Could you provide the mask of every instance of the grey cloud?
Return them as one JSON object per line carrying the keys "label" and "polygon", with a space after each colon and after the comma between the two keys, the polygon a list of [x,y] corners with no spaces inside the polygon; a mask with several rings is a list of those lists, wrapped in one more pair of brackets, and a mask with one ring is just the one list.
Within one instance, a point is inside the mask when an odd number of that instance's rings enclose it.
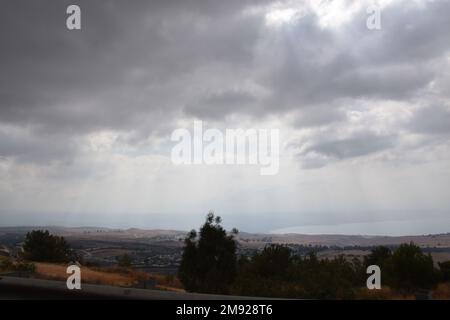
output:
{"label": "grey cloud", "polygon": [[207,119],[214,118],[222,118],[227,115],[232,113],[249,112],[249,109],[254,108],[258,102],[258,98],[251,94],[244,91],[233,90],[220,93],[215,93],[209,96],[208,96],[194,104],[188,105],[185,109],[186,114],[196,116]]}
{"label": "grey cloud", "polygon": [[450,2],[426,2],[425,7],[421,7],[412,2],[401,2],[388,7],[382,11],[382,31],[369,31],[366,27],[365,20],[367,16],[366,11],[357,13],[352,21],[338,30],[321,28],[313,17],[301,19],[287,33],[278,35],[278,40],[273,46],[282,60],[272,65],[266,79],[268,87],[273,88],[273,97],[267,107],[292,109],[325,102],[332,103],[337,99],[383,99],[406,100],[411,99],[437,76],[441,70],[435,63],[435,59],[443,59],[450,48],[450,43],[442,31],[450,29],[450,23],[446,13],[450,11]]}
{"label": "grey cloud", "polygon": [[419,109],[413,116],[410,122],[408,123],[407,128],[413,132],[417,133],[435,135],[450,134],[450,110],[444,106],[438,105],[430,106]]}
{"label": "grey cloud", "polygon": [[312,106],[306,107],[299,111],[297,115],[295,115],[291,122],[292,126],[296,128],[307,128],[319,126],[326,126],[338,122],[343,122],[347,120],[347,116],[344,110],[333,105],[314,105]]}
{"label": "grey cloud", "polygon": [[[395,137],[379,135],[371,132],[355,132],[350,137],[339,139],[326,139],[312,144],[301,151],[299,155],[306,158],[305,163],[307,167],[321,167],[331,160],[335,159],[340,160],[370,155],[390,148],[394,146]],[[314,164],[314,160],[318,160],[316,164]]]}
{"label": "grey cloud", "polygon": [[447,1],[427,1],[422,4],[406,1],[395,2],[390,6],[382,11],[382,29],[378,32],[373,33],[373,37],[364,41],[364,45],[359,47],[364,50],[358,52],[358,56],[363,59],[377,63],[392,64],[393,62],[398,63],[421,63],[440,57],[448,51],[450,47],[447,35],[442,30],[449,30],[450,26],[450,21],[448,18],[448,13],[450,9],[450,3]]}
{"label": "grey cloud", "polygon": [[[369,32],[365,26],[366,12],[357,13],[350,22],[338,28],[321,28],[315,15],[310,14],[280,29],[266,27],[263,14],[243,15],[243,10],[250,6],[261,6],[271,1],[126,1],[77,1],[82,9],[83,30],[71,33],[65,29],[65,9],[71,1],[17,1],[6,1],[0,14],[0,124],[29,128],[36,135],[55,136],[54,148],[64,150],[64,145],[75,138],[99,130],[116,130],[124,133],[123,141],[133,144],[155,135],[168,135],[177,117],[190,116],[220,120],[231,114],[245,114],[257,118],[267,115],[294,115],[291,124],[295,127],[323,126],[340,121],[345,125],[346,109],[341,102],[355,99],[382,100],[389,99],[407,101],[418,95],[440,73],[439,62],[450,47],[444,30],[448,30],[450,2],[441,1],[427,2],[423,8],[407,0],[390,6],[383,11],[383,29],[378,32]],[[357,141],[338,142],[339,147],[317,145],[317,151],[332,157],[347,157],[370,151],[360,146]],[[260,88],[268,94],[259,95],[244,88],[243,83]],[[16,154],[11,146],[2,148],[4,154]],[[26,138],[13,144],[24,145],[28,144]],[[210,84],[213,77],[220,78],[222,82]],[[30,152],[45,152],[29,147]],[[227,70],[227,75],[217,74],[221,70]]]}
{"label": "grey cloud", "polygon": [[77,148],[76,144],[77,143],[70,138],[58,136],[34,136],[24,132],[9,132],[0,129],[0,157],[11,158],[19,162],[30,163],[46,164],[54,161],[67,163],[71,162]]}
{"label": "grey cloud", "polygon": [[0,116],[3,122],[22,124],[29,122],[58,130],[65,130],[67,123],[72,123],[71,130],[77,129],[82,133],[102,128],[121,127],[134,128],[139,125],[139,120],[163,109],[170,113],[184,102],[179,94],[183,89],[181,84],[171,92],[158,92],[163,86],[171,87],[171,83],[202,66],[220,63],[238,65],[247,63],[251,57],[253,44],[257,40],[262,18],[245,18],[238,15],[248,2],[230,1],[225,5],[217,2],[167,1],[131,1],[127,3],[120,1],[81,1],[77,3],[82,8],[83,30],[71,33],[65,29],[65,9],[70,1],[44,1],[40,2],[16,1],[6,3],[1,13],[0,36],[2,40],[0,90],[1,107]]}
{"label": "grey cloud", "polygon": [[[399,208],[407,210],[430,205],[445,210],[448,206],[448,159],[449,109],[432,103],[450,98],[449,55],[450,1],[392,1],[382,13],[382,31],[367,31],[365,7],[342,25],[323,28],[313,13],[276,27],[266,26],[264,7],[268,3],[284,6],[277,1],[261,0],[38,0],[4,0],[0,13],[0,192],[0,210],[63,211],[102,212],[176,212],[193,213],[206,203],[225,210],[256,216],[262,209],[272,214],[283,211],[307,217],[322,211],[371,212],[377,208]],[[260,123],[279,126],[282,139],[299,139],[292,152],[283,148],[288,141],[281,141],[280,175],[268,179],[255,176],[247,168],[174,168],[166,156],[170,154],[170,134],[175,126],[193,117],[215,121],[220,129],[230,120],[256,126]],[[82,30],[71,32],[65,29],[66,7],[74,2],[82,8]],[[355,184],[351,174],[360,161],[372,163],[385,160],[397,162],[372,166],[364,185]],[[290,155],[296,152],[303,168],[320,168],[341,160],[342,167],[316,172],[296,171]],[[416,112],[409,123],[404,124],[418,105],[433,105]],[[398,179],[386,179],[391,172],[398,173]],[[359,215],[351,213],[346,219],[354,219]],[[211,188],[211,178],[218,182]],[[288,7],[296,1],[285,1]]]}
{"label": "grey cloud", "polygon": [[[181,107],[188,101],[198,101],[195,91],[189,85],[190,74],[206,67],[199,79],[207,83],[207,66],[217,64],[229,65],[235,68],[248,64],[263,21],[263,17],[246,18],[240,15],[242,9],[256,1],[230,1],[226,3],[207,1],[114,1],[77,1],[82,10],[82,30],[71,32],[65,29],[66,8],[72,1],[48,1],[32,2],[19,0],[2,3],[0,15],[0,71],[0,125],[12,125],[31,129],[35,135],[53,137],[53,143],[47,148],[34,148],[26,138],[22,142],[18,136],[3,146],[2,154],[17,157],[17,150],[12,149],[16,145],[28,154],[27,158],[40,158],[47,151],[50,159],[59,154],[67,154],[56,150],[64,150],[72,138],[100,130],[117,130],[126,133],[128,143],[142,141],[155,134],[168,134]],[[77,146],[71,145],[75,153]],[[60,139],[62,135],[68,140]]]}

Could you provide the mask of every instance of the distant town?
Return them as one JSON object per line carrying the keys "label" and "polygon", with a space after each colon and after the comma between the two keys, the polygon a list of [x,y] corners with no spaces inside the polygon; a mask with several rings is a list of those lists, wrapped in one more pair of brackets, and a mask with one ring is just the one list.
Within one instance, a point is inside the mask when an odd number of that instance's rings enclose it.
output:
{"label": "distant town", "polygon": [[[0,256],[17,257],[21,249],[26,233],[32,230],[48,230],[52,233],[64,237],[75,251],[84,265],[91,266],[105,267],[117,265],[119,259],[125,255],[130,258],[130,262],[134,269],[152,273],[169,274],[176,274],[180,263],[185,239],[187,232],[171,230],[113,229],[92,227],[88,228],[70,228],[46,226],[40,227],[0,227]],[[382,245],[394,248],[402,243],[413,242],[421,247],[424,252],[431,254],[435,262],[450,260],[450,233],[433,235],[393,237],[381,236],[323,235],[312,235],[290,234],[283,235],[269,234],[254,234],[242,232],[236,236],[238,243],[238,255],[251,256],[269,244],[284,244],[297,254],[304,255],[312,251],[316,252],[319,258],[332,258],[339,255],[343,255],[349,259],[367,255],[374,246]]]}

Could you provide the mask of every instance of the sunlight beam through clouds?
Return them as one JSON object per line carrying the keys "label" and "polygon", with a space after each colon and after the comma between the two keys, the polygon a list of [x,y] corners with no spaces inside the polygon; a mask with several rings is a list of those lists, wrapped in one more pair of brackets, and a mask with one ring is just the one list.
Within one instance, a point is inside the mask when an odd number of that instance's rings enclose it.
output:
{"label": "sunlight beam through clouds", "polygon": [[[79,4],[90,24],[78,32],[66,32],[60,18],[68,3],[45,0],[23,12],[24,0],[6,3],[0,15],[0,69],[0,219],[21,214],[36,222],[44,214],[50,221],[80,221],[87,224],[101,224],[101,219],[115,221],[146,221],[151,228],[152,216],[170,223],[189,224],[211,208],[224,217],[242,216],[240,229],[253,228],[245,218],[260,215],[280,229],[294,226],[417,220],[424,218],[440,219],[449,212],[450,150],[450,43],[448,39],[450,2],[418,0],[271,1],[231,0],[200,5],[194,1],[184,1],[175,7],[163,1],[135,1],[130,5],[114,0],[106,8],[99,2],[80,0]],[[208,127],[220,130],[273,128],[280,130],[280,169],[278,175],[261,177],[254,166],[174,166],[170,158],[172,148],[171,133],[180,127],[191,131],[194,121],[201,121]],[[366,24],[370,4],[381,8],[381,30],[369,30]]]}

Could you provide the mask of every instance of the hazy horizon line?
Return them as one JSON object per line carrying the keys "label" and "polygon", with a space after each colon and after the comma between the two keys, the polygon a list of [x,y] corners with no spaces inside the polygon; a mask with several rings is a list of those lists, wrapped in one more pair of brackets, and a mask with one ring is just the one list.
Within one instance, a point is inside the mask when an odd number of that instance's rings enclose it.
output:
{"label": "hazy horizon line", "polygon": [[[399,234],[395,235],[381,234],[350,233],[316,233],[286,232],[276,232],[279,230],[275,230],[270,232],[250,232],[239,230],[239,233],[258,235],[281,236],[295,235],[304,236],[302,235],[311,236],[348,236],[371,237],[387,237],[391,238],[408,237],[433,236],[450,234],[450,231],[432,233],[410,234]],[[90,225],[89,226],[75,225],[39,225],[0,225],[0,229],[4,229],[6,228],[11,229],[18,228],[31,229],[35,228],[40,229],[49,229],[53,228],[68,229],[101,229],[111,231],[127,231],[135,229],[142,231],[162,231],[183,232],[187,233],[191,230],[187,230],[164,228],[156,228],[134,227],[110,227]]]}

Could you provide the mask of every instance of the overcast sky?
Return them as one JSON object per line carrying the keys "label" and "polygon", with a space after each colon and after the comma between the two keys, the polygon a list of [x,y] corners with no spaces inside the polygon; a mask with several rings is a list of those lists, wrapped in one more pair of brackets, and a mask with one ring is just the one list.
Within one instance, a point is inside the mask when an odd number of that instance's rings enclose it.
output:
{"label": "overcast sky", "polygon": [[[188,229],[198,226],[210,209],[222,216],[226,226],[249,231],[295,230],[321,232],[383,233],[383,228],[370,229],[384,224],[403,225],[402,233],[450,232],[450,1],[375,0],[381,9],[381,30],[369,30],[366,25],[368,6],[374,1],[360,0],[308,1],[189,0],[133,1],[48,1],[0,0],[0,225],[89,225],[123,227]],[[171,132],[178,128],[192,129],[194,119],[211,128],[275,128],[280,130],[280,169],[277,175],[261,176],[256,165],[176,166],[171,162]],[[66,7],[74,2],[81,7],[82,30],[70,31],[66,28]],[[339,226],[360,226],[351,230]]]}

